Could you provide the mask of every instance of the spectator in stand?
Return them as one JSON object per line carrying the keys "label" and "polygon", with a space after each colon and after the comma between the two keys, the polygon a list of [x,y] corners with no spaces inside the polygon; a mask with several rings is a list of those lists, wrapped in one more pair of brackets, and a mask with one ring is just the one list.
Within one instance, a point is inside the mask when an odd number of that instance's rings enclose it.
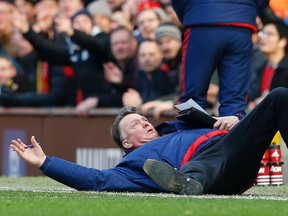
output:
{"label": "spectator in stand", "polygon": [[[1,106],[34,106],[38,107],[43,106],[61,106],[72,105],[70,94],[72,94],[71,83],[64,75],[62,67],[57,67],[46,62],[41,61],[31,45],[26,39],[24,39],[17,29],[13,27],[12,36],[10,41],[10,45],[15,48],[16,59],[21,65],[23,69],[23,73],[28,76],[30,87],[28,92],[22,93],[1,95]],[[52,21],[56,13],[58,13],[58,3],[53,0],[43,0],[35,6],[37,14],[35,22],[32,25],[35,30],[45,36],[53,38],[54,33],[52,29]],[[13,15],[13,24],[17,23],[21,26],[23,21],[29,24],[28,19],[25,13],[20,14],[18,10],[15,7]]]}
{"label": "spectator in stand", "polygon": [[36,9],[36,5],[42,0],[14,0],[14,4],[17,9],[20,13],[25,14],[29,23],[32,24],[35,22],[37,14]]}
{"label": "spectator in stand", "polygon": [[17,29],[14,29],[11,41],[11,45],[15,47],[16,53],[15,59],[21,66],[23,70],[22,74],[26,76],[29,81],[31,88],[31,90],[36,92],[38,89],[37,85],[41,83],[42,84],[41,82],[37,82],[38,79],[39,81],[39,76],[37,79],[37,75],[43,74],[39,72],[42,72],[38,66],[40,65],[40,59],[39,59],[37,54],[34,50],[32,46],[22,35]]}
{"label": "spectator in stand", "polygon": [[13,28],[12,21],[12,17],[13,5],[7,1],[1,0],[0,1],[0,53],[11,54],[13,54],[13,48],[10,43]]}
{"label": "spectator in stand", "polygon": [[111,28],[112,20],[111,21],[112,14],[111,10],[106,0],[95,0],[93,1],[87,5],[87,9],[92,16],[93,20],[93,23],[97,29],[94,29],[94,34],[101,32],[109,33],[111,32]]}
{"label": "spectator in stand", "polygon": [[10,107],[29,106],[33,107],[52,106],[66,106],[69,102],[69,83],[68,79],[64,75],[62,67],[50,66],[49,69],[49,80],[47,80],[49,86],[49,90],[44,93],[36,93],[33,87],[27,77],[22,74],[17,73],[17,71],[12,61],[9,57],[5,56],[0,56],[0,106]]}
{"label": "spectator in stand", "polygon": [[135,87],[135,81],[137,78],[139,69],[139,65],[137,57],[137,49],[138,45],[136,40],[131,31],[124,27],[119,27],[114,29],[110,37],[110,41],[111,45],[112,53],[115,59],[115,63],[109,62],[104,65],[105,71],[105,76],[107,80],[117,86],[120,89],[125,92],[128,88]]}
{"label": "spectator in stand", "polygon": [[8,1],[2,0],[0,0],[0,54],[7,55],[13,60],[13,63],[17,69],[18,73],[22,73],[22,70],[21,65],[19,65],[15,59],[16,54],[16,50],[14,46],[11,43],[13,32],[13,9],[15,8],[13,4]]}
{"label": "spectator in stand", "polygon": [[29,81],[28,81],[27,77],[17,73],[17,70],[11,58],[5,55],[0,55],[0,97],[4,94],[13,94],[21,92],[29,91],[30,89]]}
{"label": "spectator in stand", "polygon": [[169,95],[162,98],[158,98],[157,100],[149,101],[141,105],[141,111],[146,115],[148,111],[152,111],[152,115],[156,118],[159,118],[160,114],[164,111],[169,110],[173,110],[179,96],[181,94],[180,89],[181,62],[182,46],[180,29],[176,26],[172,24],[166,23],[168,24],[163,24],[158,27],[155,32],[156,37],[156,41],[158,42],[160,49],[163,54],[163,61],[161,67],[164,70],[166,70],[174,86],[180,86],[174,90],[176,91]]}
{"label": "spectator in stand", "polygon": [[[61,107],[70,105],[70,91],[71,83],[69,79],[65,76],[63,71],[63,67],[58,66],[54,65],[49,65],[48,72],[47,81],[46,92],[37,93],[34,91],[29,91],[15,94],[9,93],[4,94],[0,95],[0,106],[11,107]],[[23,79],[20,80],[23,81]]]}
{"label": "spectator in stand", "polygon": [[126,28],[131,31],[134,29],[134,25],[133,24],[128,18],[125,14],[124,11],[120,10],[117,10],[112,13],[111,22],[111,26],[112,30],[117,28],[121,26]]}
{"label": "spectator in stand", "polygon": [[138,54],[138,58],[141,70],[139,72],[136,82],[135,89],[130,88],[127,92],[124,93],[122,101],[124,106],[130,106],[140,107],[143,103],[163,97],[174,93],[178,85],[175,85],[175,82],[172,81],[169,72],[161,69],[161,64],[163,59],[163,55],[156,41],[150,40],[146,40],[141,43],[139,47]]}
{"label": "spectator in stand", "polygon": [[288,88],[288,58],[287,54],[288,32],[288,26],[285,25],[281,19],[277,20],[272,20],[265,23],[262,31],[259,32],[260,36],[260,50],[266,55],[267,59],[263,66],[258,69],[256,76],[252,82],[249,92],[248,98],[250,102],[249,101],[248,109],[249,111],[255,108],[269,93],[273,89],[277,87],[284,87]]}
{"label": "spectator in stand", "polygon": [[35,7],[36,13],[36,19],[34,23],[30,24],[33,28],[34,31],[41,33],[48,36],[49,36],[50,39],[54,38],[51,36],[56,33],[53,28],[53,25],[54,19],[60,12],[60,7],[57,0],[41,0],[41,1],[37,3]]}
{"label": "spectator in stand", "polygon": [[[115,59],[114,61],[111,61],[104,64],[105,77],[107,81],[111,84],[114,90],[111,95],[105,94],[101,97],[91,97],[84,100],[84,101],[77,105],[76,110],[79,115],[86,115],[90,109],[97,107],[107,106],[111,107],[122,107],[122,94],[127,91],[128,88],[134,88],[139,69],[139,66],[137,56],[137,42],[131,31],[123,27],[118,27],[111,32],[110,41],[112,53]],[[110,104],[102,102],[107,100],[110,101]]]}
{"label": "spectator in stand", "polygon": [[135,35],[139,44],[144,40],[154,40],[155,38],[155,31],[157,27],[161,24],[161,19],[160,17],[154,9],[151,9],[147,8],[149,9],[144,9],[138,13],[136,23],[139,34],[135,33],[137,34]]}
{"label": "spectator in stand", "polygon": [[[93,24],[92,18],[87,10],[81,10],[74,14],[71,19],[61,16],[55,18],[55,25],[58,32],[66,34],[66,45],[64,48],[62,44],[52,42],[42,37],[29,28],[28,23],[16,23],[16,25],[20,30],[28,41],[32,44],[34,48],[41,57],[51,63],[65,65],[69,65],[72,67],[75,74],[77,88],[81,89],[83,99],[93,96],[105,93],[109,90],[109,84],[105,80],[104,76],[103,63],[107,61],[111,55],[110,53],[109,40],[109,36],[103,32],[100,33],[94,36],[91,36]],[[23,21],[23,19],[18,19],[18,21]],[[74,104],[76,105],[76,100]]]}

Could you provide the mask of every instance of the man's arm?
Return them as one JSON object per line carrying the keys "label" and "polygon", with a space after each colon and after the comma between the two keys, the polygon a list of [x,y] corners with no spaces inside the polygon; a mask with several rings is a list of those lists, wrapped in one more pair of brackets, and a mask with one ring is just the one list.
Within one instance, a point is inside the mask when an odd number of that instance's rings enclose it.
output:
{"label": "man's arm", "polygon": [[41,147],[33,136],[32,136],[31,140],[32,146],[29,147],[19,139],[11,141],[10,147],[17,152],[17,154],[27,162],[34,166],[40,168],[45,175],[61,183],[73,188],[77,190],[92,191],[106,191],[123,192],[128,191],[149,192],[149,188],[137,183],[138,177],[141,181],[142,176],[135,175],[135,169],[134,171],[126,167],[117,167],[112,169],[104,170],[100,170],[92,168],[88,168],[75,163],[74,163],[55,157],[46,156]]}

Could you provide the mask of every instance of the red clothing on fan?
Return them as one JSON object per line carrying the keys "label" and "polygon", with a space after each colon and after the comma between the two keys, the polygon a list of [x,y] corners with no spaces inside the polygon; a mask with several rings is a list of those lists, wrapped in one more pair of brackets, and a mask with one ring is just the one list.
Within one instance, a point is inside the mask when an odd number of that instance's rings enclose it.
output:
{"label": "red clothing on fan", "polygon": [[276,67],[275,66],[271,66],[267,65],[264,70],[262,79],[261,84],[261,93],[263,93],[265,91],[270,91],[270,87],[272,79],[274,75]]}

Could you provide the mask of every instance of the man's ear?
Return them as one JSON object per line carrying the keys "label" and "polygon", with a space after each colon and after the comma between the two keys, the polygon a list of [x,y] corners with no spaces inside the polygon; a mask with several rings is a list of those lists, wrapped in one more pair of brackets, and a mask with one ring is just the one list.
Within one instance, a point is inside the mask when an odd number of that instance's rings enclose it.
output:
{"label": "man's ear", "polygon": [[125,139],[126,140],[122,141],[122,144],[125,149],[130,149],[134,146],[133,145],[129,140]]}
{"label": "man's ear", "polygon": [[286,38],[282,38],[281,40],[280,38],[279,44],[281,48],[283,48],[287,46],[287,39]]}

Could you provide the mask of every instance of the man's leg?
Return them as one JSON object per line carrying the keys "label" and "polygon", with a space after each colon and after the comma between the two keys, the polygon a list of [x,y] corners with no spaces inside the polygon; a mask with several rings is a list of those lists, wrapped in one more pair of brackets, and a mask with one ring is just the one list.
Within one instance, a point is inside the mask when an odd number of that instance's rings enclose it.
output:
{"label": "man's leg", "polygon": [[[225,194],[232,194],[239,193],[251,185],[257,176],[263,155],[270,144],[278,129],[287,145],[288,139],[288,132],[287,128],[288,124],[288,88],[277,88],[270,93],[260,104],[237,125],[224,137],[218,145],[225,148],[221,150],[224,152],[221,156],[225,162],[223,167],[218,166],[218,171],[214,169],[214,173],[209,172],[209,182],[204,183],[204,192],[208,193]],[[205,160],[205,154],[209,154],[209,148],[207,153],[201,154],[197,160]],[[187,164],[186,170],[188,174],[191,170],[187,169],[189,165]],[[211,147],[212,152],[216,145]]]}
{"label": "man's leg", "polygon": [[246,99],[249,86],[249,82],[251,75],[251,57],[252,49],[251,32],[248,28],[230,27],[226,27],[226,32],[227,44],[224,55],[218,65],[219,83],[220,90],[219,95],[219,101],[220,105],[219,110],[219,116],[226,116],[239,114],[240,115],[245,115],[245,111],[247,104]]}
{"label": "man's leg", "polygon": [[191,98],[197,102],[201,107],[205,108],[206,104],[206,97],[212,75],[216,67],[216,63],[218,60],[215,55],[216,53],[215,49],[218,50],[221,43],[217,38],[211,36],[212,32],[210,28],[204,27],[192,27],[185,30],[182,51],[182,70],[181,74],[182,78],[181,83],[181,88],[182,94],[180,97],[180,102],[185,102]]}
{"label": "man's leg", "polygon": [[288,88],[279,88],[274,90],[249,114],[239,123],[219,142],[207,149],[193,160],[185,164],[181,171],[189,176],[201,182],[204,188],[204,193],[221,194],[236,194],[248,188],[247,187],[252,184],[256,177],[259,170],[260,163],[264,153],[270,144],[275,134],[279,130],[286,144],[288,140],[288,132],[287,128],[288,122]]}
{"label": "man's leg", "polygon": [[[259,168],[260,162],[265,151],[269,145],[276,132],[279,130],[285,142],[288,143],[288,132],[287,128],[288,122],[288,89],[284,88],[279,88],[274,90],[248,115],[225,136],[220,142],[215,144],[204,151],[193,160],[185,164],[180,175],[176,170],[172,172],[172,167],[166,168],[162,162],[154,161],[153,167],[159,167],[158,171],[165,173],[165,168],[169,175],[180,176],[181,182],[184,188],[188,188],[185,179],[190,178],[195,179],[203,184],[203,193],[224,194],[235,194],[239,193],[251,184],[257,175]],[[172,177],[167,178],[168,175],[161,175],[159,172],[155,175],[157,168],[153,168],[152,172],[147,172],[158,184],[165,187],[169,186],[169,182]],[[173,192],[179,193],[182,189],[178,189]],[[196,194],[193,190],[190,194]]]}

